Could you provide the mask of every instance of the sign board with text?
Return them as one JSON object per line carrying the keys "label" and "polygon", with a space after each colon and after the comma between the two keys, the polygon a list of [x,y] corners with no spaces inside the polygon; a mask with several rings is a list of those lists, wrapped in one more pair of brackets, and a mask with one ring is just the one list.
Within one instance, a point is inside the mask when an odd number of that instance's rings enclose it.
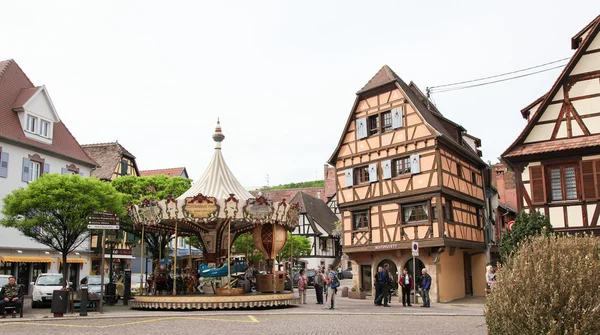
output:
{"label": "sign board with text", "polygon": [[419,247],[418,242],[412,242],[412,249],[411,247],[412,252],[412,256],[417,257],[419,256]]}
{"label": "sign board with text", "polygon": [[117,215],[112,213],[104,212],[95,212],[88,217],[88,229],[114,229],[119,230],[119,221]]}

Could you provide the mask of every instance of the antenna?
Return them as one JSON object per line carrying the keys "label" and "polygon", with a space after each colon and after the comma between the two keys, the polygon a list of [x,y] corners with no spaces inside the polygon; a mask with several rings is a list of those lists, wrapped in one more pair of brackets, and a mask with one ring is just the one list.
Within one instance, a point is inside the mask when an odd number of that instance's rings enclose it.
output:
{"label": "antenna", "polygon": [[426,87],[427,106],[427,109],[430,110],[430,97],[431,89],[430,87]]}
{"label": "antenna", "polygon": [[266,174],[266,177],[267,187],[269,187],[269,174]]}

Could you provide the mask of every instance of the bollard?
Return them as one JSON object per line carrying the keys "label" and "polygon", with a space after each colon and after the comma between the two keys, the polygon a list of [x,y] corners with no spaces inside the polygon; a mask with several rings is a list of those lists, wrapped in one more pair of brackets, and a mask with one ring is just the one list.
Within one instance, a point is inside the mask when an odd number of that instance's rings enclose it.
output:
{"label": "bollard", "polygon": [[88,315],[87,311],[88,305],[88,286],[86,285],[81,285],[80,288],[80,316],[86,316]]}

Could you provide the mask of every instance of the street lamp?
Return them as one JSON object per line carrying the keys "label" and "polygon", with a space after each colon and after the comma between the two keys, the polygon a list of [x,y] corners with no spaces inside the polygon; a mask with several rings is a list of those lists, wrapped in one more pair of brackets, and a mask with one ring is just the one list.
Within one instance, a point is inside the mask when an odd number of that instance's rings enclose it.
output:
{"label": "street lamp", "polygon": [[104,243],[106,247],[110,248],[110,254],[109,277],[109,282],[107,285],[107,297],[109,298],[108,303],[113,306],[115,302],[116,290],[116,284],[113,280],[113,255],[115,246],[119,244],[117,240],[117,232],[109,233]]}

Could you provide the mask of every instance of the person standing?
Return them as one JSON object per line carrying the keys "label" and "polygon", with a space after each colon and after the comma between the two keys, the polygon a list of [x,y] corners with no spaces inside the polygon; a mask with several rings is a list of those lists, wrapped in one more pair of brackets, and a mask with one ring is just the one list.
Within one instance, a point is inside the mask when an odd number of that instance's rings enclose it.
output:
{"label": "person standing", "polygon": [[15,308],[12,313],[12,317],[16,318],[17,311],[21,312],[24,293],[22,287],[16,283],[15,277],[11,276],[9,280],[8,284],[4,285],[0,291],[0,314],[2,318],[6,318],[7,314],[5,310],[6,306],[14,306]]}
{"label": "person standing", "polygon": [[323,273],[321,272],[321,268],[316,270],[315,279],[315,285],[314,283],[317,300],[317,304],[323,304],[323,288],[325,283],[325,279]]}
{"label": "person standing", "polygon": [[327,284],[327,289],[328,295],[330,298],[330,306],[332,307],[325,307],[325,309],[328,309],[335,310],[337,305],[335,296],[337,292],[337,288],[339,285],[339,280],[336,273],[331,264],[328,265]]}
{"label": "person standing", "polygon": [[432,280],[431,276],[427,273],[427,269],[423,267],[422,272],[422,279],[421,288],[422,292],[423,304],[421,307],[425,307],[429,308],[430,306],[430,300],[429,293]]}
{"label": "person standing", "polygon": [[301,268],[298,278],[298,288],[300,299],[300,303],[302,304],[306,304],[306,291],[308,284],[308,279],[306,275],[305,274],[305,270]]}
{"label": "person standing", "polygon": [[379,274],[380,293],[376,301],[376,305],[381,306],[390,307],[389,302],[391,283],[391,279],[389,273],[389,264],[386,263],[383,267],[382,271]]}
{"label": "person standing", "polygon": [[401,285],[402,289],[402,303],[405,308],[407,305],[410,307],[412,306],[410,298],[410,294],[412,289],[414,289],[414,281],[412,277],[408,272],[407,268],[404,268],[403,273],[400,278],[399,283]]}
{"label": "person standing", "polygon": [[378,301],[382,291],[381,289],[380,274],[383,270],[383,266],[379,266],[375,275],[375,296],[374,303],[376,306],[380,306],[381,305]]}

